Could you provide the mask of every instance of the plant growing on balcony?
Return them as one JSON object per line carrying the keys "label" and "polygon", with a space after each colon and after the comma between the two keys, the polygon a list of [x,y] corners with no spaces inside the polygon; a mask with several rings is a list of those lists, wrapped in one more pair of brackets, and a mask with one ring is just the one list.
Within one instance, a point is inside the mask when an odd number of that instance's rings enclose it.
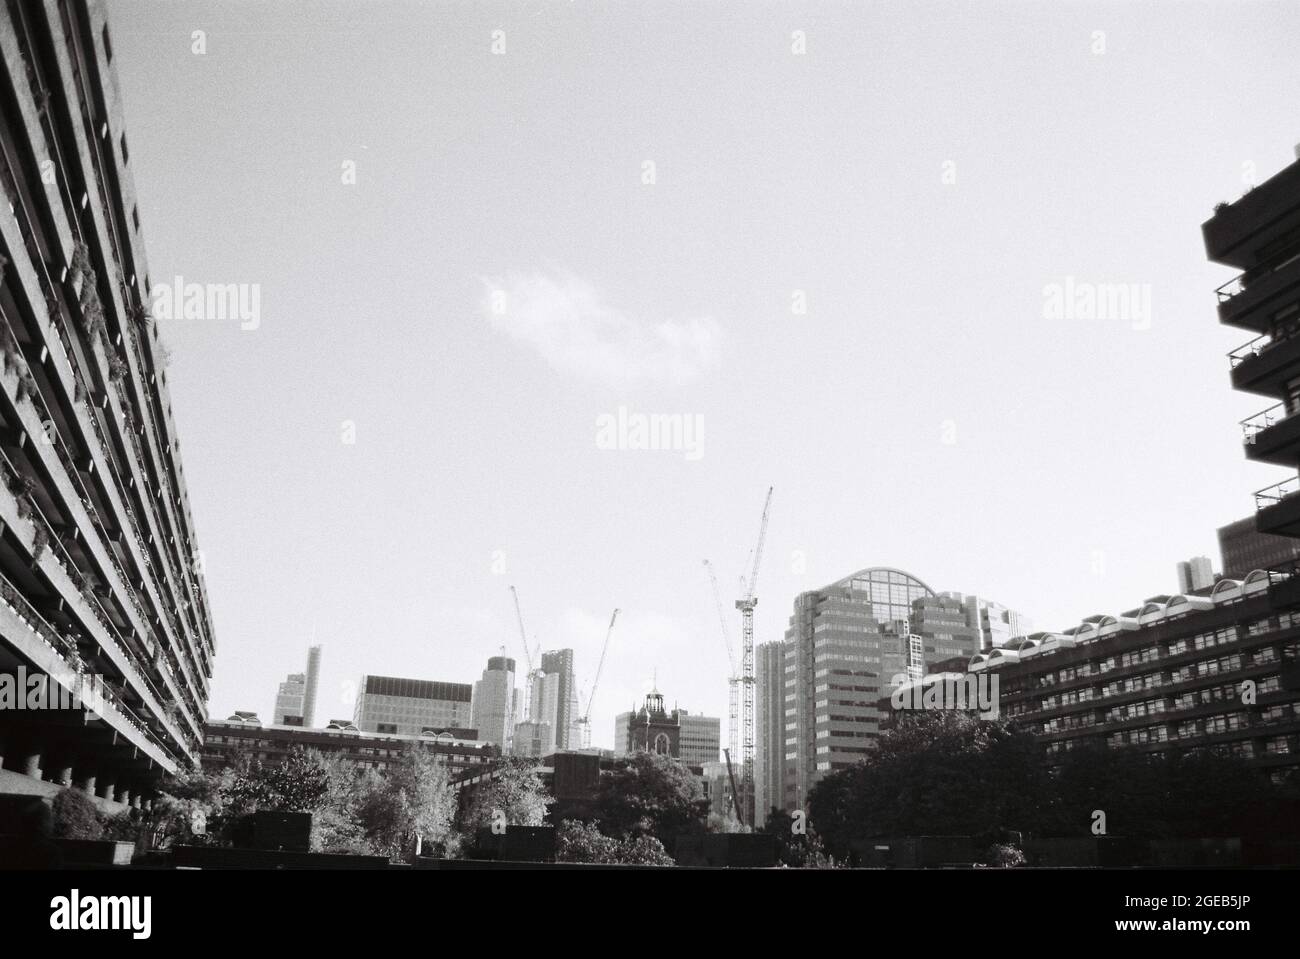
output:
{"label": "plant growing on balcony", "polygon": [[19,479],[15,493],[18,503],[18,511],[20,518],[32,520],[36,514],[35,501],[36,482],[30,477],[23,476]]}
{"label": "plant growing on balcony", "polygon": [[35,524],[32,553],[33,563],[38,563],[47,549],[50,541],[49,533],[44,524],[39,522]]}
{"label": "plant growing on balcony", "polygon": [[15,367],[20,356],[20,349],[16,339],[8,325],[4,324],[0,329],[0,348],[3,352],[3,368],[6,373]]}
{"label": "plant growing on balcony", "polygon": [[88,395],[83,381],[78,377],[75,382],[74,389],[74,402],[78,404],[86,403]]}
{"label": "plant growing on balcony", "polygon": [[[110,355],[109,362],[110,377],[115,384],[120,384],[125,381],[129,371],[129,365],[122,359],[120,355],[115,352]],[[129,423],[129,410],[123,410],[127,415]]]}
{"label": "plant growing on balcony", "polygon": [[88,245],[79,240],[74,245],[70,266],[70,276],[73,278],[85,276],[92,272]]}
{"label": "plant growing on balcony", "polygon": [[20,375],[17,390],[17,397],[19,401],[26,399],[33,400],[39,395],[36,383],[29,369],[24,369]]}
{"label": "plant growing on balcony", "polygon": [[102,306],[96,295],[89,303],[83,303],[83,317],[87,333],[92,337],[105,335],[106,329]]}

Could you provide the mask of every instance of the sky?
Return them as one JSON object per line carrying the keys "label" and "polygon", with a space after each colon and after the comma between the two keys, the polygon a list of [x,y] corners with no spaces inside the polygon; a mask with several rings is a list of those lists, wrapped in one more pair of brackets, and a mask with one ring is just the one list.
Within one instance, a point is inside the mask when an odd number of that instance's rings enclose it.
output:
{"label": "sky", "polygon": [[[1205,260],[1200,223],[1294,159],[1300,6],[1286,3],[634,3],[194,2],[107,0],[151,280],[243,285],[259,294],[257,319],[163,319],[173,405],[217,634],[211,715],[252,708],[269,720],[278,682],[305,667],[308,644],[324,646],[317,721],[349,716],[362,673],[472,683],[500,649],[525,662],[508,586],[517,586],[530,641],[575,652],[579,688],[589,689],[612,609],[621,608],[591,712],[594,745],[613,746],[613,719],[656,684],[671,704],[725,718],[729,661],[702,559],[717,566],[732,644],[739,642],[738,598],[768,486],[775,487],[754,612],[757,642],[782,639],[795,597],[871,565],[904,568],[935,589],[985,595],[1054,630],[1176,590],[1175,562],[1218,550],[1214,529],[1253,510],[1252,492],[1283,478],[1276,468],[1244,462],[1237,422],[1271,402],[1231,391],[1226,353],[1252,336],[1217,324],[1214,290],[1234,272]],[[1120,284],[1134,296],[1098,314],[1050,308],[1053,292]],[[681,430],[640,443],[649,416],[677,416]]]}

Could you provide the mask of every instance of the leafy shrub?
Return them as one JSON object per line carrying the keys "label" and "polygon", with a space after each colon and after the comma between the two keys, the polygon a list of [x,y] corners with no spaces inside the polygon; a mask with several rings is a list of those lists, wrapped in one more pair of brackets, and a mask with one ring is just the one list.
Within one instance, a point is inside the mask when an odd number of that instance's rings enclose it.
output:
{"label": "leafy shrub", "polygon": [[96,805],[84,791],[70,788],[65,788],[56,795],[52,801],[53,835],[58,838],[90,840],[100,839],[103,835],[103,830]]}

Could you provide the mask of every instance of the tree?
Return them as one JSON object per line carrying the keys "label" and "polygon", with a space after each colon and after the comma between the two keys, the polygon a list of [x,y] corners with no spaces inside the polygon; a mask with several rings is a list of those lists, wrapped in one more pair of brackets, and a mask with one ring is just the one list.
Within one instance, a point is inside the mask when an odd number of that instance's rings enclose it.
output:
{"label": "tree", "polygon": [[777,842],[777,861],[784,866],[807,868],[834,868],[836,860],[828,854],[821,838],[807,823],[797,819],[788,812],[772,807],[763,825],[759,830],[760,833],[774,836]]}
{"label": "tree", "polygon": [[92,799],[83,791],[71,788],[64,788],[52,799],[52,835],[57,838],[88,840],[100,839],[104,835],[97,808]]}
{"label": "tree", "polygon": [[418,836],[423,846],[446,844],[450,838],[456,809],[456,798],[450,787],[445,766],[422,747],[409,746],[399,762],[390,766],[385,775],[367,780],[355,812],[365,838],[375,853],[399,859],[413,850]]}
{"label": "tree", "polygon": [[553,800],[548,794],[539,774],[539,765],[536,761],[518,757],[504,758],[490,780],[476,785],[469,790],[460,813],[460,824],[463,831],[472,835],[482,828],[489,828],[496,822],[517,826],[538,826],[544,823],[547,810]]}
{"label": "tree", "polygon": [[620,767],[601,777],[597,788],[596,805],[599,820],[604,823],[611,835],[634,838],[644,835],[655,836],[666,848],[675,848],[677,836],[702,833],[706,828],[708,805],[696,778],[684,764],[672,758],[649,752],[637,752],[628,757]]}
{"label": "tree", "polygon": [[674,861],[668,854],[659,840],[652,836],[644,835],[633,838],[618,839],[604,835],[596,822],[588,823],[566,819],[558,828],[556,859],[561,862],[650,865],[675,865]]}
{"label": "tree", "polygon": [[886,835],[973,835],[1000,829],[1033,831],[1052,804],[1054,789],[1039,745],[1031,733],[1003,720],[983,720],[962,711],[929,711],[900,716],[897,725],[878,739],[877,748],[856,766],[830,774],[815,786],[809,797],[809,816],[833,854],[847,856],[853,840]]}

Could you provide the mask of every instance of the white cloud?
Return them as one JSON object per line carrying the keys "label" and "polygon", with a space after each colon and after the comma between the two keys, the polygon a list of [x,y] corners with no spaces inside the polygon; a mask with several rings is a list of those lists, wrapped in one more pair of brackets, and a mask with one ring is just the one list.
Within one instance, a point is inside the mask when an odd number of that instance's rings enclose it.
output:
{"label": "white cloud", "polygon": [[713,366],[721,330],[716,321],[706,315],[684,320],[644,321],[628,316],[603,302],[598,292],[586,281],[566,271],[484,277],[485,294],[483,307],[493,328],[536,350],[554,370],[619,387],[641,383],[678,384],[696,376]]}

